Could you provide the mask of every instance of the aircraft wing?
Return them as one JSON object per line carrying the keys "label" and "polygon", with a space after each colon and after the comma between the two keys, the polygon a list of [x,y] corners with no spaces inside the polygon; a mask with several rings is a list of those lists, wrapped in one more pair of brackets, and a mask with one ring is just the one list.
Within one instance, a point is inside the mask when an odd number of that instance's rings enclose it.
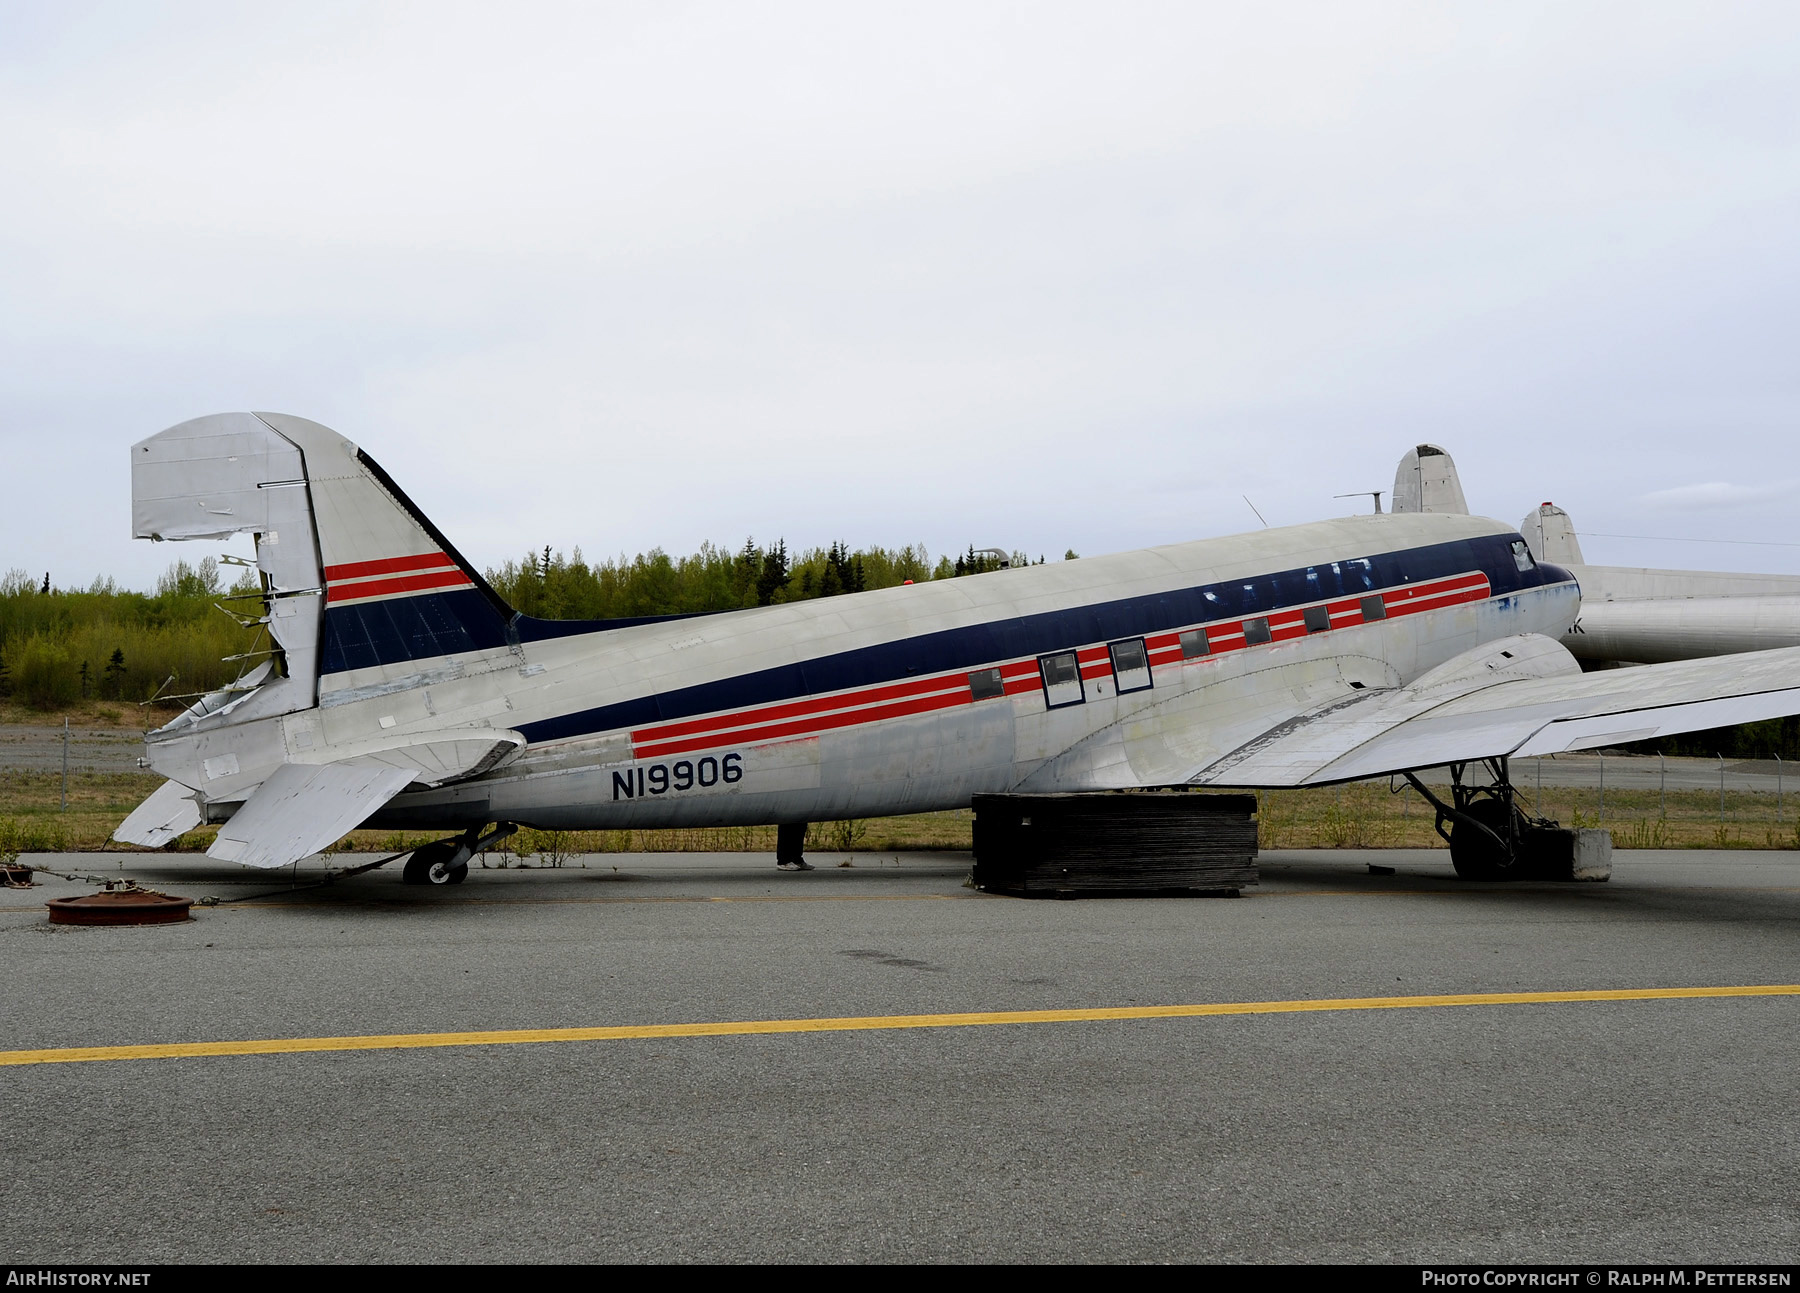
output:
{"label": "aircraft wing", "polygon": [[[1565,670],[1556,657],[1567,653],[1546,638],[1530,635],[1488,645],[1402,688],[1358,691],[1288,719],[1207,766],[1191,779],[1193,784],[1228,787],[1271,788],[1326,784],[1485,758],[1553,754],[1800,713],[1800,647],[1577,674]],[[1516,660],[1531,661],[1529,668],[1514,668]]]}

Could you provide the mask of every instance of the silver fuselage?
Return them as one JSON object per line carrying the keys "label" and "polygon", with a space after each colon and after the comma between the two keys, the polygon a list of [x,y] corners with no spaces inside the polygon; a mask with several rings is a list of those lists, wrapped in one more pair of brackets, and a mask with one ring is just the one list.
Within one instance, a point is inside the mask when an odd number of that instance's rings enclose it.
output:
{"label": "silver fuselage", "polygon": [[[662,623],[534,637],[464,658],[431,659],[403,679],[333,675],[317,709],[280,718],[287,743],[303,732],[322,745],[352,745],[376,734],[463,724],[514,728],[530,742],[512,762],[458,785],[400,795],[371,825],[449,827],[498,819],[563,829],[724,825],[875,816],[966,806],[973,794],[1176,784],[1258,734],[1314,690],[1397,687],[1474,646],[1520,633],[1562,634],[1577,616],[1580,591],[1563,570],[1538,566],[1530,586],[1501,589],[1479,555],[1456,561],[1454,551],[1482,539],[1490,568],[1516,532],[1483,518],[1416,515],[1351,518],[1136,552]],[[1341,591],[1371,556],[1385,558],[1389,579]],[[1208,590],[1233,587],[1249,601],[1207,617]],[[1079,681],[1047,684],[1058,654],[1076,652]],[[978,698],[971,675],[998,669],[1002,694]],[[1268,619],[1269,641],[1246,641],[1244,622]],[[1324,607],[1331,627],[1307,631],[1306,606]],[[1205,654],[1183,649],[1182,634],[1207,633]],[[1308,570],[1336,583],[1309,599]],[[1363,614],[1366,597],[1383,598],[1385,619]],[[1128,667],[1142,638],[1147,670]]]}

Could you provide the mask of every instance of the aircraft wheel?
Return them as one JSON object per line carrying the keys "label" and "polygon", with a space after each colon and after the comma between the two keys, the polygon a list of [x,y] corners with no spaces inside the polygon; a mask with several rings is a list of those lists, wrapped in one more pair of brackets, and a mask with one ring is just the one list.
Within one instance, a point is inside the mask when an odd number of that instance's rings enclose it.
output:
{"label": "aircraft wheel", "polygon": [[[1471,880],[1511,879],[1516,873],[1516,859],[1485,833],[1469,829],[1460,823],[1452,823],[1450,851],[1454,869],[1460,878]],[[1502,837],[1506,835],[1507,806],[1499,798],[1483,798],[1470,805],[1466,814]],[[1521,840],[1527,823],[1524,815],[1515,806],[1513,810]]]}
{"label": "aircraft wheel", "polygon": [[403,883],[417,885],[439,885],[461,883],[468,873],[467,859],[457,862],[458,846],[453,842],[441,842],[417,849],[404,865],[402,876]]}

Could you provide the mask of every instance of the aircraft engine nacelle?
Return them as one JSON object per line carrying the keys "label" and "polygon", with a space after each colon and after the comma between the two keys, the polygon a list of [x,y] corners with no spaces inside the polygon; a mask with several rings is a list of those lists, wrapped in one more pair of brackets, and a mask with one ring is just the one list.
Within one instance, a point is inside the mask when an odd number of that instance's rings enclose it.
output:
{"label": "aircraft engine nacelle", "polygon": [[1800,596],[1754,596],[1622,601],[1584,599],[1579,621],[1562,642],[1579,660],[1647,664],[1734,654],[1800,645]]}

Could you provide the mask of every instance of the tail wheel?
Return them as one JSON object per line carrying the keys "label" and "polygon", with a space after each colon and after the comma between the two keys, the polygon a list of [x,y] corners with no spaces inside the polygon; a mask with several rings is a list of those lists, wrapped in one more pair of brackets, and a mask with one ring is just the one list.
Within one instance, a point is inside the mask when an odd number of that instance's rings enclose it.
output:
{"label": "tail wheel", "polygon": [[456,842],[446,841],[425,846],[415,851],[405,864],[402,875],[403,883],[419,885],[442,885],[462,883],[469,871],[467,857],[458,857],[462,851]]}
{"label": "tail wheel", "polygon": [[447,884],[461,884],[466,878],[470,869],[466,860],[453,863],[436,863],[427,871],[427,882],[434,885]]}
{"label": "tail wheel", "polygon": [[[1462,822],[1452,822],[1450,848],[1452,865],[1460,878],[1471,880],[1506,879],[1516,874],[1514,854],[1491,836]],[[1469,805],[1465,814],[1505,841],[1509,836],[1507,817],[1509,806],[1498,797],[1484,797]],[[1511,811],[1516,829],[1513,837],[1522,839],[1527,823],[1524,813],[1512,806]]]}

